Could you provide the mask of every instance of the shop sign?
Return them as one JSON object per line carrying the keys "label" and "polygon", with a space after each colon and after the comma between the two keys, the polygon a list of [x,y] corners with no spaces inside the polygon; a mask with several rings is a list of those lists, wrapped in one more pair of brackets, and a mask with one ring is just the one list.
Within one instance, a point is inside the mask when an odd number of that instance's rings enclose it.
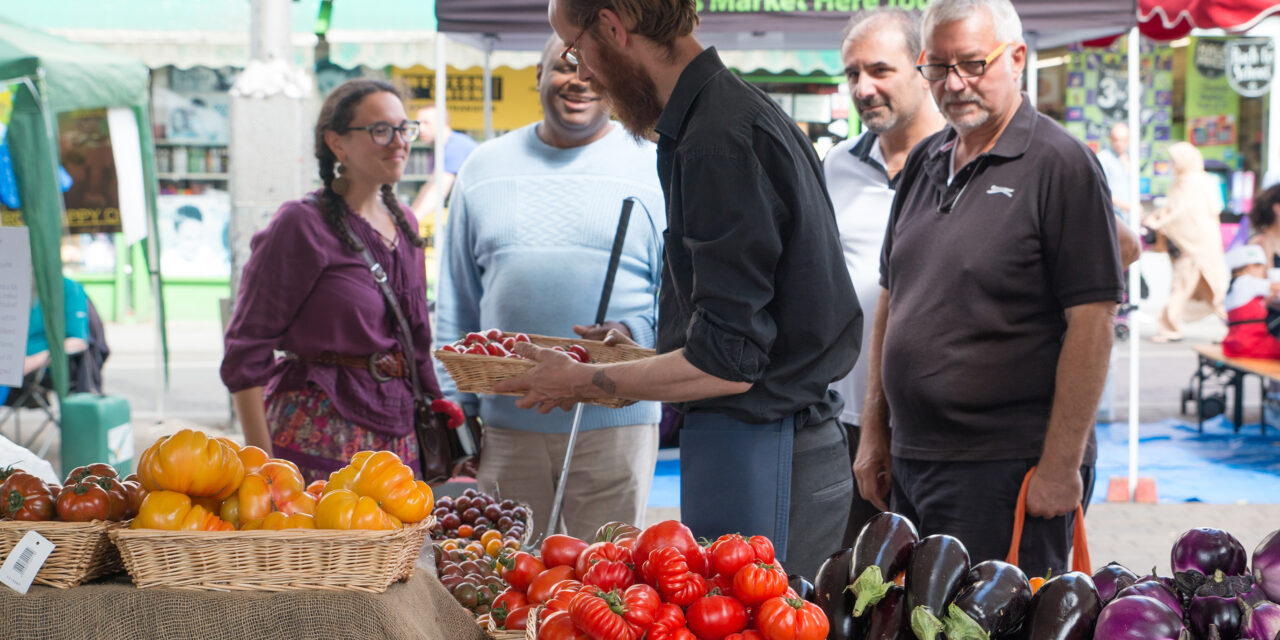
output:
{"label": "shop sign", "polygon": [[1269,92],[1275,69],[1275,43],[1269,38],[1243,38],[1227,42],[1226,50],[1226,70],[1230,86],[1241,96],[1252,98],[1263,96]]}
{"label": "shop sign", "polygon": [[[491,73],[492,122],[495,129],[502,131],[512,130],[536,121],[541,118],[541,105],[537,88],[536,67],[513,69],[500,66]],[[452,128],[457,130],[484,131],[484,107],[483,103],[484,85],[483,70],[479,68],[459,69],[449,66],[446,71],[445,98]],[[423,66],[409,68],[392,67],[391,74],[393,80],[407,87],[409,91],[408,107],[411,114],[435,101],[435,71]]]}

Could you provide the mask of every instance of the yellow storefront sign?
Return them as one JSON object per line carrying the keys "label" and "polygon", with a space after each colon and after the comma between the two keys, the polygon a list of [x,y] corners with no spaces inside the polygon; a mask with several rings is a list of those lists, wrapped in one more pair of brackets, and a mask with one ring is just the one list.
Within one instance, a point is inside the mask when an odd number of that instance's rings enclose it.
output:
{"label": "yellow storefront sign", "polygon": [[[504,131],[512,130],[541,119],[541,108],[538,94],[535,67],[516,69],[503,66],[492,70],[492,100],[493,126],[495,130]],[[456,130],[482,131],[484,127],[483,102],[483,70],[479,66],[461,70],[449,65],[446,72],[446,100],[452,128]],[[407,87],[410,93],[409,106],[411,113],[435,101],[435,71],[421,65],[410,68],[391,67],[392,78]]]}

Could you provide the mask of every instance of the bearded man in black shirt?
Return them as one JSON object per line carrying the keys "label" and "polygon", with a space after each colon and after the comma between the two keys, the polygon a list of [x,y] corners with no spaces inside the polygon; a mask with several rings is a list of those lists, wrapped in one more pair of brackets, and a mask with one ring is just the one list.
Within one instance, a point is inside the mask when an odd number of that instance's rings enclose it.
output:
{"label": "bearded man in black shirt", "polygon": [[518,405],[548,411],[602,395],[679,403],[685,415],[681,434],[682,518],[699,537],[733,533],[769,535],[790,572],[812,577],[823,559],[838,548],[853,489],[845,432],[837,420],[844,401],[827,387],[853,368],[861,337],[861,312],[844,262],[819,160],[809,140],[772,100],[725,68],[714,49],[705,49],[692,35],[698,20],[694,0],[551,0],[548,14],[552,27],[568,45],[563,55],[578,64],[579,75],[609,102],[615,115],[633,135],[658,139],[658,171],[668,204],[656,358],[610,366],[579,364],[558,353],[524,344],[518,353],[540,363],[528,373],[495,386],[495,390],[525,392]]}

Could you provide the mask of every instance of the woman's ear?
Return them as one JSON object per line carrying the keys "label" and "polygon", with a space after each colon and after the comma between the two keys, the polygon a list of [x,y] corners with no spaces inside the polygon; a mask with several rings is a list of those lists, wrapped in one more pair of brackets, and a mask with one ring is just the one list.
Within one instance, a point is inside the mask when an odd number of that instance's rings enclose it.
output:
{"label": "woman's ear", "polygon": [[324,135],[325,143],[338,160],[341,163],[345,155],[341,150],[343,139],[338,133],[332,130],[327,130]]}

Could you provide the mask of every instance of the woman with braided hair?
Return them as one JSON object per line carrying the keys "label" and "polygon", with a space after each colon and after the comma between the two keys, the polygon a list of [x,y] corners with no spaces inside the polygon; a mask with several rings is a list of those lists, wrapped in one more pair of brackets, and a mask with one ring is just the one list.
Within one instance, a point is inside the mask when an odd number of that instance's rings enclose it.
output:
{"label": "woman with braided hair", "polygon": [[323,189],[282,205],[267,228],[254,235],[231,322],[227,330],[221,376],[231,394],[247,442],[296,463],[308,481],[326,478],[359,450],[391,450],[418,474],[418,452],[414,428],[414,402],[409,361],[400,349],[398,323],[361,253],[366,249],[386,273],[387,281],[410,327],[415,367],[424,395],[433,399],[432,410],[450,415],[450,427],[461,422],[461,410],[441,397],[429,353],[431,338],[427,307],[424,252],[415,217],[395,198],[393,185],[401,178],[411,142],[418,134],[418,123],[407,119],[402,102],[391,84],[358,78],[340,85],[326,98],[315,126],[315,152]]}

